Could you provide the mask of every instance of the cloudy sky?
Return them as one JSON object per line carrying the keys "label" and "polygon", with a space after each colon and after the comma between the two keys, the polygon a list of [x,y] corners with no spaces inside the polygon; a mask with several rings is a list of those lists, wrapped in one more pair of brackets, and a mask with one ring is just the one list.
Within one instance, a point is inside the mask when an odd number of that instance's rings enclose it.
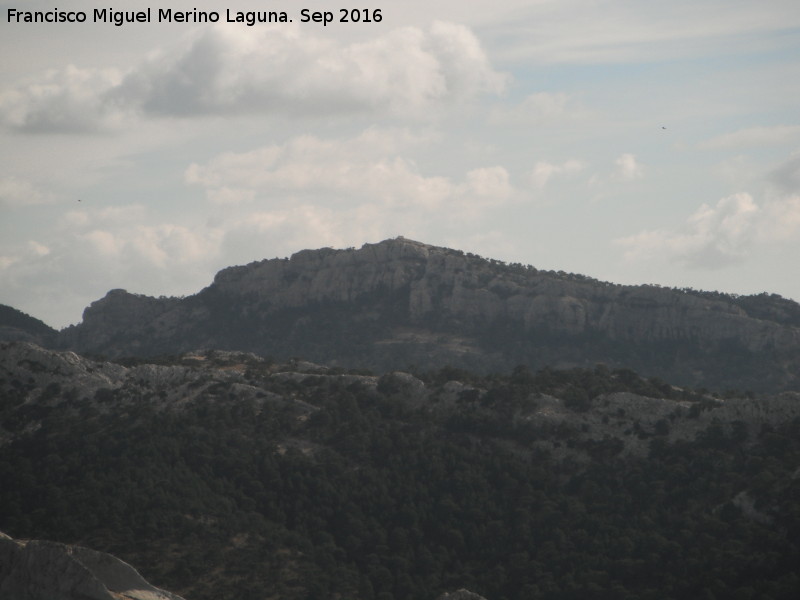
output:
{"label": "cloudy sky", "polygon": [[[381,13],[381,23],[301,23],[302,9],[335,11],[346,3],[316,0],[158,2],[151,0],[44,2],[37,0],[0,1],[0,300],[59,328],[80,321],[83,308],[114,287],[151,295],[189,295],[208,285],[221,267],[291,254],[305,248],[358,246],[398,235],[539,268],[582,273],[602,280],[749,293],[769,292],[800,300],[800,4],[795,0],[496,0],[492,2],[371,0],[356,6]],[[87,23],[26,24],[8,21],[9,10],[54,10],[86,10]],[[225,22],[226,11],[285,10],[294,23],[251,26]],[[91,23],[94,7],[152,11],[154,23]],[[220,23],[157,23],[158,8],[220,12]]]}

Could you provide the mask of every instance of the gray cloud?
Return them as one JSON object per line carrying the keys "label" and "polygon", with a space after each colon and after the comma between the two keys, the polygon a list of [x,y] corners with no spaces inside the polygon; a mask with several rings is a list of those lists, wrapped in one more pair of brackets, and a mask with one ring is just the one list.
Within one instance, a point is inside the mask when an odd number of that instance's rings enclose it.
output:
{"label": "gray cloud", "polygon": [[793,156],[788,160],[768,175],[768,180],[773,184],[777,186],[781,189],[790,193],[800,193],[800,153]]}
{"label": "gray cloud", "polygon": [[120,82],[120,72],[109,69],[81,69],[71,65],[61,71],[48,71],[38,80],[26,82],[14,89],[0,93],[0,122],[4,122],[11,129],[27,133],[83,133],[97,131],[109,115],[112,108],[108,103],[107,92]]}
{"label": "gray cloud", "polygon": [[436,104],[450,102],[485,92],[500,92],[505,78],[492,69],[475,36],[463,26],[436,22],[427,32],[413,27],[395,30],[367,42],[346,45],[300,34],[296,29],[286,27],[233,33],[224,27],[209,28],[175,55],[163,55],[153,59],[129,75],[118,89],[118,97],[135,100],[145,112],[180,116],[208,113],[222,114],[272,112],[307,115],[370,111],[411,116],[433,108]]}
{"label": "gray cloud", "polygon": [[24,132],[74,133],[96,131],[132,115],[189,117],[205,115],[275,114],[301,116],[363,113],[408,118],[425,118],[437,110],[485,93],[500,93],[507,78],[493,69],[478,40],[467,27],[448,23],[435,23],[425,30],[415,27],[399,28],[367,41],[348,44],[304,34],[297,27],[263,28],[244,31],[223,26],[207,27],[180,41],[177,46],[160,52],[125,74],[112,70],[66,68],[0,94],[0,118],[9,128]]}

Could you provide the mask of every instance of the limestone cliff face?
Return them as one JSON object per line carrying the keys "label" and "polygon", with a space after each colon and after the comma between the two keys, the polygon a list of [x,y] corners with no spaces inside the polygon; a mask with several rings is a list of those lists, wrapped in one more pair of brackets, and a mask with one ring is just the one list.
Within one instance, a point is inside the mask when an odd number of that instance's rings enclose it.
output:
{"label": "limestone cliff face", "polygon": [[731,303],[649,286],[616,286],[588,280],[574,280],[522,267],[515,268],[467,256],[460,252],[399,238],[353,250],[336,251],[329,249],[299,252],[287,260],[271,260],[223,270],[215,278],[214,287],[231,296],[257,298],[273,310],[325,302],[353,302],[368,294],[407,291],[408,321],[415,323],[439,312],[469,324],[474,321],[491,321],[501,318],[519,323],[528,331],[544,328],[572,334],[600,332],[619,340],[726,340],[737,337],[751,350],[800,342],[800,331],[784,327],[778,323],[750,318],[745,311]]}
{"label": "limestone cliff face", "polygon": [[15,540],[0,532],[0,598],[34,600],[182,600],[180,597],[150,585],[133,567],[113,556],[81,547],[45,541],[31,540]]}
{"label": "limestone cliff face", "polygon": [[[532,267],[506,264],[457,251],[399,238],[348,250],[304,250],[287,259],[273,259],[221,270],[210,287],[186,299],[154,299],[115,290],[85,310],[83,323],[61,333],[61,347],[113,355],[177,352],[203,347],[245,350],[265,354],[305,356],[316,361],[384,369],[402,368],[412,363],[434,366],[448,364],[470,368],[507,369],[517,364],[592,365],[598,361],[628,367],[683,383],[716,385],[726,381],[725,368],[732,368],[736,377],[726,385],[755,388],[766,381],[759,361],[770,364],[766,388],[796,387],[800,353],[800,306],[782,299],[778,307],[752,296],[748,302],[723,295],[686,292],[650,286],[619,286],[563,273],[541,272]],[[741,376],[742,365],[751,371]]]}
{"label": "limestone cliff face", "polygon": [[225,269],[215,276],[214,284],[220,291],[243,295],[251,295],[268,302],[276,308],[303,306],[314,302],[329,301],[350,302],[369,292],[400,289],[423,279],[426,275],[429,261],[449,251],[402,239],[364,246],[359,250],[352,249],[339,251],[328,249],[300,251],[287,260],[267,260],[245,266]]}

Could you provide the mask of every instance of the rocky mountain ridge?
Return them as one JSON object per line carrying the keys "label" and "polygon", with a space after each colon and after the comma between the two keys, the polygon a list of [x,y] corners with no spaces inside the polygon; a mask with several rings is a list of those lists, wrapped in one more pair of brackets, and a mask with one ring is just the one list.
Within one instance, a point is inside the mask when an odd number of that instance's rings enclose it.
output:
{"label": "rocky mountain ridge", "polygon": [[624,367],[686,385],[771,391],[800,387],[800,305],[774,295],[739,297],[647,286],[621,286],[563,273],[543,272],[529,266],[506,264],[450,249],[431,246],[403,238],[343,250],[304,250],[287,259],[271,259],[219,271],[210,287],[186,298],[152,298],[114,289],[85,310],[82,323],[60,332],[56,347],[107,356],[145,356],[192,351],[199,348],[249,351],[265,356],[302,356],[324,364],[390,370],[414,364],[434,367],[448,365],[470,369],[503,371],[518,364],[590,367],[599,362]]}
{"label": "rocky mountain ridge", "polygon": [[[454,378],[436,385],[427,384],[408,372],[396,371],[379,376],[348,373],[303,361],[276,363],[252,354],[231,352],[192,353],[170,359],[168,364],[143,363],[128,365],[86,358],[72,352],[52,351],[24,342],[0,343],[0,391],[5,399],[0,407],[0,445],[38,430],[43,418],[55,411],[91,410],[102,415],[150,406],[158,411],[179,412],[191,404],[212,399],[217,402],[256,406],[265,411],[284,411],[306,420],[320,409],[296,394],[281,392],[285,386],[356,385],[375,394],[387,394],[397,402],[441,418],[466,411],[481,415],[491,401],[486,389]],[[692,393],[662,384],[648,395],[627,391],[625,385],[576,403],[566,394],[534,392],[516,401],[513,420],[556,435],[543,435],[533,444],[555,455],[576,460],[586,459],[585,449],[570,448],[560,442],[565,436],[588,444],[615,441],[623,454],[647,456],[650,438],[659,434],[668,443],[692,440],[715,423],[729,430],[737,423],[742,435],[754,435],[764,427],[774,427],[800,417],[800,393],[790,392],[754,397],[720,397]]]}

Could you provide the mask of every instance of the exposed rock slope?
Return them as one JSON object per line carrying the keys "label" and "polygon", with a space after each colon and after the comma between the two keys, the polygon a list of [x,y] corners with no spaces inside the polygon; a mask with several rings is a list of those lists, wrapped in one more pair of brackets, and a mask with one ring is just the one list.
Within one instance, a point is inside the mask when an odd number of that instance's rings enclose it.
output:
{"label": "exposed rock slope", "polygon": [[82,323],[61,333],[61,347],[115,356],[182,352],[202,347],[252,351],[262,355],[301,356],[320,362],[383,369],[450,364],[471,369],[506,370],[517,364],[569,366],[604,362],[687,384],[774,391],[797,387],[800,368],[800,305],[769,295],[742,298],[645,286],[618,286],[564,273],[541,272],[532,267],[507,264],[400,238],[346,250],[304,250],[287,259],[267,260],[218,272],[212,285],[192,297],[155,299],[115,290],[86,309]]}
{"label": "exposed rock slope", "polygon": [[[303,361],[274,363],[251,354],[227,352],[189,354],[171,359],[170,364],[143,363],[130,366],[87,358],[74,353],[49,350],[24,342],[0,343],[0,446],[40,430],[44,421],[58,422],[58,415],[83,414],[121,415],[146,406],[160,412],[181,412],[197,401],[256,406],[259,411],[282,411],[304,421],[320,409],[297,393],[285,393],[286,386],[294,390],[326,385],[359,387],[440,418],[461,413],[489,414],[499,409],[486,391],[454,379],[432,387],[408,373],[396,371],[379,376],[345,373]],[[672,392],[650,396],[624,391],[607,391],[588,398],[580,408],[562,394],[530,393],[514,410],[513,421],[535,427],[538,431],[555,432],[589,444],[617,440],[617,450],[629,455],[646,455],[653,435],[670,442],[693,440],[712,425],[742,428],[742,434],[755,435],[760,431],[800,418],[800,393],[792,392],[748,398],[738,397],[723,399],[709,395],[689,394],[661,383]],[[543,435],[530,443],[560,457],[586,458],[583,450],[574,451],[559,443],[558,436]],[[299,446],[309,449],[304,441]]]}
{"label": "exposed rock slope", "polygon": [[[98,413],[121,412],[141,406],[150,406],[158,410],[177,410],[200,398],[210,398],[279,406],[291,411],[308,412],[306,407],[290,398],[285,399],[262,389],[258,384],[258,377],[246,377],[246,369],[254,367],[261,372],[271,372],[269,363],[253,355],[217,352],[212,365],[206,364],[206,356],[188,354],[170,365],[142,364],[129,366],[86,358],[70,351],[62,352],[45,349],[26,342],[0,342],[0,447],[11,439],[37,430],[46,415],[77,411],[88,408]],[[295,362],[284,366],[276,365],[274,371],[284,369],[292,372],[274,372],[275,379],[294,376],[304,378],[304,365]],[[374,387],[377,377],[366,378]],[[314,369],[319,367],[307,364],[305,368]]]}
{"label": "exposed rock slope", "polygon": [[144,580],[134,568],[113,556],[78,546],[38,540],[15,540],[0,532],[0,597],[10,600],[20,599],[31,600],[183,600],[178,596],[154,587]]}

